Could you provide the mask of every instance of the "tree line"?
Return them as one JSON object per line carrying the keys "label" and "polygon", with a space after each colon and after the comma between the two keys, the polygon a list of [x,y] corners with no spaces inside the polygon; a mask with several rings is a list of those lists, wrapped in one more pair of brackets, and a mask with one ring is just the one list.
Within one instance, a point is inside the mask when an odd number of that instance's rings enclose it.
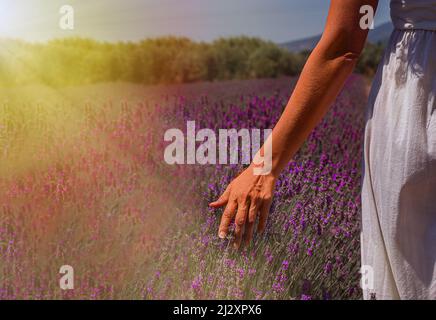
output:
{"label": "tree line", "polygon": [[[43,83],[53,86],[58,86],[121,81],[145,84],[163,84],[236,79],[265,78],[284,76],[294,76],[300,73],[308,56],[308,52],[293,53],[271,42],[256,38],[242,36],[238,37],[221,38],[209,43],[197,42],[181,37],[165,37],[134,42],[107,43],[88,39],[76,38],[57,39],[44,43],[32,43],[16,40],[0,40],[0,85],[22,85],[36,83]],[[357,68],[357,72],[372,75],[374,72],[383,50],[382,45],[368,45]]]}

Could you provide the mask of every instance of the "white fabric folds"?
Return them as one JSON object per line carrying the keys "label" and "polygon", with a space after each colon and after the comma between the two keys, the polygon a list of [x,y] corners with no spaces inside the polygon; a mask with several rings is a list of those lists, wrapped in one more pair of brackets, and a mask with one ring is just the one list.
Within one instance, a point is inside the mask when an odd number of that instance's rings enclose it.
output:
{"label": "white fabric folds", "polygon": [[[394,21],[398,25],[399,21],[411,21],[413,26],[419,28],[396,29],[393,33],[373,84],[369,101],[364,146],[364,160],[365,168],[362,193],[362,232],[361,236],[362,256],[362,265],[372,267],[374,279],[372,290],[370,285],[364,288],[364,298],[369,299],[373,293],[377,299],[436,299],[436,100],[436,32],[432,21],[436,20],[435,1],[400,1],[392,1],[393,17],[402,17]],[[410,10],[397,9],[401,2],[405,2]],[[426,4],[430,14],[424,13]],[[424,26],[429,26],[429,30],[422,30]]]}

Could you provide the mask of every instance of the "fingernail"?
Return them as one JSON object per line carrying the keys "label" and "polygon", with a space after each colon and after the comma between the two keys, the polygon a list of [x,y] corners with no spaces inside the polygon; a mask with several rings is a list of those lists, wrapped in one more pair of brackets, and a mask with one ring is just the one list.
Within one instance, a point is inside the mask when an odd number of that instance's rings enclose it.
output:
{"label": "fingernail", "polygon": [[219,234],[219,238],[224,239],[226,238],[226,233],[224,232],[220,232]]}

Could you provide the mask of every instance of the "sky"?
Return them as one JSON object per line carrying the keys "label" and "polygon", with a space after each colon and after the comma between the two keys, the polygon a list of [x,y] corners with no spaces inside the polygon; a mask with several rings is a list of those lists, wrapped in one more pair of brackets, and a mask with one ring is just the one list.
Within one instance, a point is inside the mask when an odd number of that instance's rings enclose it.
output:
{"label": "sky", "polygon": [[[168,35],[185,36],[198,41],[211,41],[219,37],[243,35],[254,36],[280,43],[303,38],[321,33],[326,19],[329,4],[329,0],[0,0],[0,37],[15,38],[31,41],[44,41],[54,38],[73,36],[87,37],[104,41],[136,41],[141,39]],[[59,27],[60,7],[65,4],[71,5],[74,10],[74,30],[63,30]],[[389,0],[380,0],[379,10],[375,21],[376,25],[389,21]]]}

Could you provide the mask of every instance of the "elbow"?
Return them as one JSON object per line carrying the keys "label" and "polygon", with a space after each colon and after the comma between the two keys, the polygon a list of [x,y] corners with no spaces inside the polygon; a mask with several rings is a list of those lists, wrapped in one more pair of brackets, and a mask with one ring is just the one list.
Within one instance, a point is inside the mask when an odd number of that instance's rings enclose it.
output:
{"label": "elbow", "polygon": [[330,65],[342,66],[342,67],[354,69],[358,62],[361,55],[361,50],[355,50],[348,48],[337,48],[334,50],[327,50],[319,45],[314,51],[315,55],[324,63]]}
{"label": "elbow", "polygon": [[361,54],[361,52],[346,51],[339,56],[342,60],[343,60],[348,63],[352,63],[356,64],[359,59]]}
{"label": "elbow", "polygon": [[355,37],[351,34],[344,33],[331,37],[322,38],[317,47],[321,55],[327,60],[342,61],[346,63],[357,63],[363,50],[365,43],[366,38],[357,36]]}
{"label": "elbow", "polygon": [[343,50],[345,51],[338,52],[331,54],[329,58],[328,63],[331,63],[339,68],[340,68],[348,73],[352,72],[356,66],[359,60],[360,56],[361,53],[356,51],[348,50]]}
{"label": "elbow", "polygon": [[355,46],[337,46],[334,44],[332,45],[323,47],[322,45],[320,48],[320,54],[327,60],[332,61],[340,61],[348,63],[357,63],[361,55],[363,48],[358,48]]}

